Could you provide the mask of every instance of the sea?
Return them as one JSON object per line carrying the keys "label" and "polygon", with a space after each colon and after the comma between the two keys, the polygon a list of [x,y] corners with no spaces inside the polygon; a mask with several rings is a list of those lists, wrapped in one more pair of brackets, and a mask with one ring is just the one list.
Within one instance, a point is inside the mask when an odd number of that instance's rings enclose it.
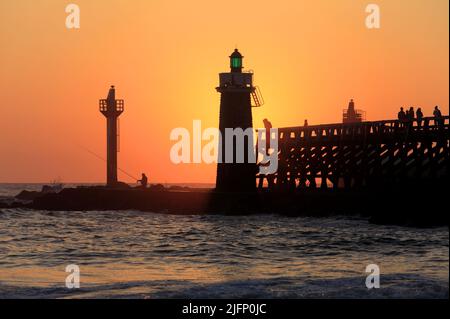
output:
{"label": "sea", "polygon": [[[171,298],[286,298],[290,299],[309,298],[329,299],[414,298],[449,299],[449,227],[431,228],[417,228],[375,225],[362,218],[337,217],[327,218],[286,217],[275,215],[232,216],[206,215],[181,216],[137,211],[48,211],[21,209],[0,209],[0,298],[129,298],[148,299]],[[0,184],[0,198],[8,198],[24,190],[38,190],[43,186],[38,184]],[[374,284],[379,278],[379,286]]]}

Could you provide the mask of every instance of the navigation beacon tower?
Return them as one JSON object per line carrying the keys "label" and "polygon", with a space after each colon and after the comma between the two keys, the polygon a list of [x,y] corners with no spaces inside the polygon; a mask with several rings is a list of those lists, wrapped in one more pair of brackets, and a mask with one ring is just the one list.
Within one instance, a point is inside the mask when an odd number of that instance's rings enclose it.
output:
{"label": "navigation beacon tower", "polygon": [[119,116],[123,113],[124,109],[124,100],[115,100],[115,87],[111,85],[107,98],[99,100],[99,109],[102,114],[107,118],[107,185],[112,188],[118,184],[117,171],[117,164],[118,142],[118,120]]}
{"label": "navigation beacon tower", "polygon": [[[256,161],[249,158],[248,148],[252,147],[253,152],[255,151],[253,145],[253,135],[244,137],[244,148],[236,142],[235,135],[232,142],[233,148],[233,159],[232,163],[226,163],[225,150],[226,142],[226,128],[234,129],[239,128],[245,130],[253,127],[252,118],[252,107],[259,107],[264,103],[258,87],[253,86],[253,72],[243,72],[243,57],[236,48],[230,57],[230,72],[226,73],[220,73],[219,77],[220,81],[220,86],[215,89],[221,94],[219,129],[223,138],[219,147],[219,159],[217,169],[216,186],[216,190],[229,192],[234,191],[251,191],[256,189]],[[241,146],[239,152],[244,152],[244,163],[237,163],[236,149],[236,145]],[[252,99],[254,103],[252,106]]]}
{"label": "navigation beacon tower", "polygon": [[343,111],[343,122],[344,124],[351,123],[360,123],[364,121],[365,121],[365,113],[363,110],[359,110],[355,109],[355,104],[353,99],[351,99],[349,103],[348,108]]}

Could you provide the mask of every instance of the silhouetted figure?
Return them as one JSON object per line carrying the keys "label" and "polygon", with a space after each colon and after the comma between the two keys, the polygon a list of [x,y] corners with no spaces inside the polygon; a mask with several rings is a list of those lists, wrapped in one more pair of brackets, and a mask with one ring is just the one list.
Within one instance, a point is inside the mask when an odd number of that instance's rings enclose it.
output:
{"label": "silhouetted figure", "polygon": [[441,126],[442,124],[442,116],[441,111],[440,111],[438,106],[435,106],[434,112],[433,112],[435,124],[437,126]]}
{"label": "silhouetted figure", "polygon": [[402,106],[400,109],[400,112],[398,114],[398,120],[403,121],[404,121],[404,120],[406,116],[406,114]]}
{"label": "silhouetted figure", "polygon": [[402,106],[400,109],[400,112],[398,114],[398,119],[400,123],[400,127],[403,127],[404,123],[406,119],[406,114]]}
{"label": "silhouetted figure", "polygon": [[413,121],[415,118],[415,114],[413,106],[412,108],[411,106],[408,112],[408,119],[409,121]]}
{"label": "silhouetted figure", "polygon": [[267,153],[270,147],[270,133],[272,128],[272,124],[271,123],[268,119],[264,119],[263,121],[265,129],[266,137],[266,151]]}
{"label": "silhouetted figure", "polygon": [[148,179],[146,175],[143,172],[142,175],[141,180],[138,180],[138,183],[140,183],[142,188],[147,188]]}
{"label": "silhouetted figure", "polygon": [[416,114],[417,124],[419,128],[422,126],[423,114],[423,113],[420,107],[419,107],[416,112]]}
{"label": "silhouetted figure", "polygon": [[406,122],[409,129],[411,126],[412,128],[415,117],[414,107],[409,107],[411,108],[406,112]]}
{"label": "silhouetted figure", "polygon": [[306,118],[304,122],[304,127],[308,127],[309,123],[308,125],[308,121]]}
{"label": "silhouetted figure", "polygon": [[[271,132],[272,126],[271,122],[267,119],[264,119],[263,121],[265,129],[266,137],[266,155],[269,155],[270,143]],[[266,178],[268,183],[268,187],[271,188],[274,186],[274,176],[269,174],[267,175],[260,176],[258,188],[263,188],[264,178]]]}

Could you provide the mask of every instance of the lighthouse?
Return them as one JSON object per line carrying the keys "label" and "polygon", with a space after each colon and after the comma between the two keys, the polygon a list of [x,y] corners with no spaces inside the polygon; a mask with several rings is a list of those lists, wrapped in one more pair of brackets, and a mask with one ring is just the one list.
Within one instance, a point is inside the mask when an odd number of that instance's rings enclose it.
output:
{"label": "lighthouse", "polygon": [[[216,189],[219,191],[231,192],[236,191],[254,191],[256,188],[256,162],[254,154],[248,154],[249,146],[254,152],[253,143],[253,132],[244,136],[242,143],[237,143],[238,136],[227,136],[227,129],[241,129],[245,131],[248,129],[253,129],[252,116],[252,107],[260,107],[263,103],[258,88],[253,86],[253,72],[243,72],[243,56],[236,48],[230,57],[230,72],[218,74],[220,83],[216,90],[221,94],[219,128],[222,137],[219,149],[219,153],[216,182]],[[228,144],[233,146],[232,161],[227,160],[226,150],[231,151],[225,146]],[[238,160],[237,152],[243,152],[243,163]],[[229,153],[227,159],[231,158]],[[237,146],[241,148],[236,149]]]}
{"label": "lighthouse", "polygon": [[106,117],[107,121],[107,186],[114,187],[118,185],[117,170],[118,137],[118,120],[119,116],[123,113],[124,109],[124,100],[116,100],[115,95],[115,87],[111,85],[107,98],[99,100],[99,109],[102,114]]}

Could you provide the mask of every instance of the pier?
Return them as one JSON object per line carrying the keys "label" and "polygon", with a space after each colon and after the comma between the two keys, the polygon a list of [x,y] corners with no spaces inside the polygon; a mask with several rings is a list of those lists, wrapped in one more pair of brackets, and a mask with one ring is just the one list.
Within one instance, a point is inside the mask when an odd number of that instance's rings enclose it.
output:
{"label": "pier", "polygon": [[[354,123],[317,125],[313,126],[278,128],[278,146],[279,152],[278,171],[274,176],[256,175],[258,187],[273,190],[288,190],[308,188],[358,189],[365,186],[385,185],[389,183],[402,183],[409,180],[438,179],[449,172],[449,159],[450,155],[449,140],[449,116],[443,116],[439,121],[434,118],[423,118],[420,122],[416,120],[407,122],[396,120]],[[272,179],[272,183],[263,182],[265,178]]]}

